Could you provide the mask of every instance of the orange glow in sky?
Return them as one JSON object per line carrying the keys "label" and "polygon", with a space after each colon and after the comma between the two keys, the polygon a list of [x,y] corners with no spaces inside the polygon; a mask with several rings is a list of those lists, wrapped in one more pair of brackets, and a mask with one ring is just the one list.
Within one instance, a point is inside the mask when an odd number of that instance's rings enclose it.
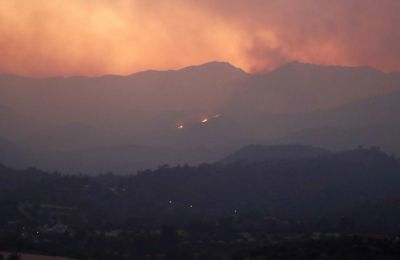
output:
{"label": "orange glow in sky", "polygon": [[270,70],[284,63],[295,60],[308,63],[345,65],[370,65],[387,71],[400,70],[400,33],[397,27],[400,22],[400,0],[338,0],[332,1],[310,0],[204,0],[200,1],[188,0],[0,0],[0,73],[10,73],[37,76],[124,74],[150,69],[173,69],[216,60],[229,62],[250,72],[260,72]]}

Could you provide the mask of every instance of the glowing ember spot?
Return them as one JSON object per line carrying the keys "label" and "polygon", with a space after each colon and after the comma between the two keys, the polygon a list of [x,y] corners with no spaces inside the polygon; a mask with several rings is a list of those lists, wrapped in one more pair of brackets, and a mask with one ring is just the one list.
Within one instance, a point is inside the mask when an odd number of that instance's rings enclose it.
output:
{"label": "glowing ember spot", "polygon": [[203,124],[208,122],[210,120],[207,118],[204,119],[200,122],[203,123]]}
{"label": "glowing ember spot", "polygon": [[176,127],[179,129],[184,129],[184,125],[182,124],[181,124]]}

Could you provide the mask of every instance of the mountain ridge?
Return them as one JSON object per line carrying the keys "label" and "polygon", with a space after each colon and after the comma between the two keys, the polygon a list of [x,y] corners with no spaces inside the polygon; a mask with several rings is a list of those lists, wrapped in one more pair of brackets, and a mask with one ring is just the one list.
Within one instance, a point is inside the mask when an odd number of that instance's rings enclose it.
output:
{"label": "mountain ridge", "polygon": [[370,97],[387,94],[394,91],[400,89],[400,73],[387,73],[367,67],[354,67],[322,66],[310,64],[294,63],[289,63],[278,68],[269,73],[263,74],[250,75],[237,82],[236,91],[231,97],[227,105],[227,110],[233,110],[237,112],[250,114],[255,113],[282,114],[304,112],[308,112],[320,109],[327,109],[337,107],[355,101],[364,99]]}
{"label": "mountain ridge", "polygon": [[119,78],[135,76],[143,74],[152,73],[161,73],[176,72],[180,72],[194,70],[200,70],[209,68],[209,69],[213,68],[214,69],[222,68],[227,70],[229,69],[239,71],[245,74],[249,74],[240,68],[235,66],[228,62],[222,61],[210,61],[195,65],[190,65],[175,69],[167,69],[163,70],[155,69],[142,70],[126,74],[102,74],[94,76],[77,75],[65,76],[46,76],[36,77],[25,75],[16,74],[10,73],[0,73],[0,78],[20,78],[37,80],[48,79],[97,79],[109,77],[121,77]]}
{"label": "mountain ridge", "polygon": [[245,146],[221,160],[220,159],[219,163],[233,163],[238,161],[253,162],[260,162],[268,160],[277,159],[284,159],[295,160],[313,158],[330,155],[331,153],[329,150],[309,145],[291,144],[286,145],[249,145]]}
{"label": "mountain ridge", "polygon": [[337,65],[332,65],[311,63],[295,61],[288,62],[281,65],[268,72],[254,73],[244,71],[243,69],[234,65],[229,62],[225,61],[210,61],[203,63],[198,64],[185,66],[175,69],[152,69],[142,70],[125,74],[110,74],[106,73],[93,76],[78,75],[64,76],[42,76],[38,77],[19,74],[9,73],[0,73],[0,79],[3,77],[15,78],[36,79],[72,79],[77,78],[96,79],[106,77],[127,77],[134,76],[140,74],[163,72],[176,72],[207,68],[221,68],[237,70],[249,75],[258,76],[268,75],[269,74],[284,70],[291,69],[307,68],[334,69],[344,70],[351,69],[357,69],[372,72],[389,75],[395,74],[400,75],[400,71],[386,72],[377,68],[371,66],[355,65],[357,66]]}

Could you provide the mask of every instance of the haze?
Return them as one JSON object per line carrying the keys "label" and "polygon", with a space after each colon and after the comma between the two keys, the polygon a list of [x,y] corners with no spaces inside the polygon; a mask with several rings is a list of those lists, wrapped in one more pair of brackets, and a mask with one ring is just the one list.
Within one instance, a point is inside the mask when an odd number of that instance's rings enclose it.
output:
{"label": "haze", "polygon": [[333,150],[351,149],[360,145],[379,145],[387,152],[400,154],[400,144],[397,139],[400,122],[392,111],[399,111],[400,72],[400,39],[399,24],[400,2],[396,0],[340,0],[332,1],[310,0],[202,0],[154,0],[0,0],[0,154],[9,158],[2,163],[20,168],[33,165],[42,169],[74,173],[96,174],[101,172],[130,173],[164,164],[196,164],[216,161],[248,144],[293,144],[314,145]]}
{"label": "haze", "polygon": [[160,259],[312,260],[323,259],[400,259],[400,65],[400,0],[0,0],[0,259],[27,259],[34,255],[41,259],[90,259],[103,260]]}
{"label": "haze", "polygon": [[386,71],[400,71],[400,54],[397,49],[400,44],[400,33],[398,29],[400,22],[400,2],[396,0],[341,0],[331,1],[309,0],[294,1],[286,0],[205,0],[201,1],[187,0],[152,1],[142,0],[32,0],[0,0],[0,73],[16,74],[32,76],[51,76],[125,74],[148,69],[173,69],[214,60],[227,61],[249,72],[268,72],[280,65],[294,60],[302,62],[326,65],[367,65]]}

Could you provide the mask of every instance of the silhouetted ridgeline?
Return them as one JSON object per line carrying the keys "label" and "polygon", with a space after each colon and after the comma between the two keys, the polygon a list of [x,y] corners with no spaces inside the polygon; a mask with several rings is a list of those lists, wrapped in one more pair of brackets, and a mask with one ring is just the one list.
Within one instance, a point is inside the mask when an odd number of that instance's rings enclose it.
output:
{"label": "silhouetted ridgeline", "polygon": [[[277,259],[291,259],[287,254],[299,255],[300,259],[311,259],[306,257],[309,253],[346,252],[359,256],[384,255],[397,255],[393,248],[395,240],[384,240],[367,234],[395,234],[399,232],[400,206],[400,161],[382,152],[377,148],[353,150],[335,153],[314,147],[294,146],[273,147],[251,146],[240,150],[236,155],[253,156],[258,160],[242,160],[236,161],[195,166],[161,166],[157,169],[142,171],[136,175],[124,176],[109,174],[92,177],[80,175],[64,175],[57,173],[48,173],[32,168],[18,171],[0,165],[0,251],[19,251],[66,256],[81,259],[145,259],[150,256],[162,259],[193,259],[198,255],[204,259],[251,259],[263,256],[276,256],[281,254],[275,245],[280,244],[286,253]],[[365,250],[355,252],[350,250],[348,245],[363,246]],[[281,156],[269,156],[269,151],[276,151]],[[361,238],[352,238],[354,232],[360,234]],[[292,149],[298,153],[286,153]]]}
{"label": "silhouetted ridgeline", "polygon": [[[129,219],[145,219],[157,221],[173,221],[177,218],[216,217],[255,210],[262,211],[265,215],[293,218],[316,218],[327,215],[341,214],[340,212],[367,202],[388,198],[397,198],[400,185],[400,165],[398,160],[376,149],[361,149],[337,153],[333,153],[317,148],[306,148],[310,151],[319,151],[318,156],[307,158],[301,151],[298,158],[294,159],[293,154],[286,158],[272,157],[257,161],[240,161],[221,164],[203,164],[195,167],[187,166],[162,166],[153,171],[149,170],[140,172],[136,175],[127,176],[105,175],[95,177],[77,176],[66,176],[59,174],[49,174],[33,169],[17,171],[2,167],[0,188],[2,200],[27,201],[34,203],[45,203],[94,210],[103,218],[113,221],[125,221]],[[263,150],[260,146],[255,150]],[[243,153],[247,148],[238,153]]]}
{"label": "silhouetted ridgeline", "polygon": [[[127,174],[166,163],[173,165],[188,163],[194,165],[204,162],[213,162],[249,143],[264,144],[297,144],[312,145],[336,151],[351,149],[360,145],[367,146],[378,145],[388,152],[400,155],[400,143],[399,139],[400,123],[398,115],[392,111],[400,111],[400,73],[386,73],[366,67],[341,67],[294,63],[284,65],[270,72],[256,75],[247,73],[227,63],[214,62],[173,71],[148,71],[125,76],[118,76],[55,78],[30,78],[0,75],[0,137],[9,140],[17,153],[7,153],[8,159],[1,162],[18,168],[33,165],[49,171],[57,170],[66,173],[83,172],[94,175],[110,171],[120,174]],[[0,140],[0,156],[3,144]]]}

